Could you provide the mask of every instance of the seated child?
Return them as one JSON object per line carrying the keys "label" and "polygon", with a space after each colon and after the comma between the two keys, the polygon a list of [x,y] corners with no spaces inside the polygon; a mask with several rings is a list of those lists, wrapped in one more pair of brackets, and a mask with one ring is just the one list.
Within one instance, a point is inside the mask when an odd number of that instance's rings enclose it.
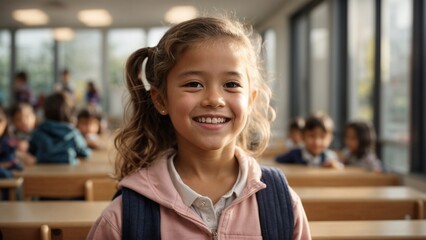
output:
{"label": "seated child", "polygon": [[344,166],[339,161],[335,152],[328,149],[329,146],[332,140],[333,123],[330,117],[324,114],[315,114],[306,119],[302,134],[305,147],[294,149],[287,153],[281,155],[276,158],[276,161],[280,163],[288,163],[301,164],[313,166],[320,166],[337,168],[341,168]]}
{"label": "seated child", "polygon": [[303,145],[302,132],[305,125],[305,121],[304,119],[300,117],[296,117],[290,122],[288,131],[289,137],[289,138],[286,143],[287,150],[291,150],[291,149],[303,147]]}
{"label": "seated child", "polygon": [[30,139],[29,152],[35,156],[37,160],[37,163],[63,163],[74,164],[78,162],[78,158],[86,158],[90,155],[91,151],[82,135],[71,123],[73,110],[73,103],[71,98],[66,92],[57,92],[47,97],[44,106],[44,117],[45,119],[33,132]]}
{"label": "seated child", "polygon": [[344,139],[345,147],[342,152],[341,160],[346,164],[357,165],[376,172],[382,172],[383,168],[382,164],[375,154],[376,135],[373,127],[370,123],[363,121],[354,121],[347,124],[345,130],[345,137]]}
{"label": "seated child", "polygon": [[89,147],[93,149],[99,148],[99,144],[98,139],[101,132],[102,127],[101,126],[101,120],[102,122],[100,115],[97,114],[92,111],[90,111],[85,109],[81,111],[80,112],[77,117],[77,124],[76,126],[80,131],[85,138],[86,141]]}
{"label": "seated child", "polygon": [[[21,165],[16,157],[16,147],[17,143],[9,137],[8,130],[8,121],[7,116],[4,110],[0,107],[0,178],[12,178],[13,176],[12,170],[21,170],[23,169]],[[2,199],[8,199],[8,191],[3,189],[2,194]]]}
{"label": "seated child", "polygon": [[17,141],[17,146],[16,153],[19,160],[25,164],[30,165],[35,163],[35,158],[28,153],[29,141],[31,133],[35,127],[36,121],[36,116],[34,112],[33,108],[30,104],[26,103],[19,103],[11,109],[11,115],[13,127],[13,139]]}

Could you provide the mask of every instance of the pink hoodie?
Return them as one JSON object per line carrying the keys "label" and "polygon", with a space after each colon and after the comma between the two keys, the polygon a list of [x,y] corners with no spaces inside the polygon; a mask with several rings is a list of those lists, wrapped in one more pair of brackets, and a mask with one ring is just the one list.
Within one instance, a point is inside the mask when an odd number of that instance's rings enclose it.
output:
{"label": "pink hoodie", "polygon": [[[160,204],[161,234],[161,239],[212,239],[212,232],[198,215],[190,208],[184,204],[173,184],[167,166],[167,157],[170,156],[169,152],[158,159],[151,167],[143,169],[133,174],[126,177],[120,182],[120,186],[129,188],[155,201]],[[224,209],[221,215],[217,231],[218,239],[262,239],[261,229],[259,219],[257,202],[255,193],[267,186],[260,181],[261,173],[261,169],[255,159],[244,154],[243,151],[237,149],[236,156],[240,165],[245,164],[248,170],[248,174],[246,186],[242,193],[228,207]],[[104,211],[100,217],[93,226],[89,234],[87,239],[107,240],[112,239],[121,239],[122,207],[122,199],[120,195]],[[291,192],[293,202],[294,222],[293,239],[307,240],[311,239],[309,228],[306,216],[302,205],[300,199],[292,189]]]}

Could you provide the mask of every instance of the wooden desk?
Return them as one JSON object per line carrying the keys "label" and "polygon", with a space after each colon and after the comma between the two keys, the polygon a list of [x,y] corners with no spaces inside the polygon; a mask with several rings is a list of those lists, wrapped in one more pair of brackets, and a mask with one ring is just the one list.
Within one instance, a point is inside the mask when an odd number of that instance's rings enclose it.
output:
{"label": "wooden desk", "polygon": [[294,188],[302,200],[307,216],[310,221],[326,221],[349,220],[400,220],[408,218],[411,219],[424,219],[424,202],[426,199],[426,195],[413,189],[406,187],[349,187],[345,188],[337,187],[326,187],[322,188],[310,187]]}
{"label": "wooden desk", "polygon": [[391,221],[339,221],[311,222],[309,223],[313,240],[403,240],[422,239],[426,239],[426,220],[414,220],[410,221],[402,220],[393,220]]}
{"label": "wooden desk", "polygon": [[[4,239],[39,239],[33,237],[39,235],[40,229],[42,225],[47,225],[53,229],[60,229],[65,228],[69,230],[74,230],[83,229],[84,233],[78,233],[86,236],[90,228],[103,211],[111,202],[79,202],[75,201],[71,202],[65,201],[49,202],[45,202],[0,202],[0,231],[2,231]],[[68,233],[73,234],[66,231],[62,234],[65,240]]]}
{"label": "wooden desk", "polygon": [[262,165],[277,167],[283,171],[289,183],[293,187],[337,187],[360,186],[395,186],[400,185],[400,177],[394,174],[387,174],[371,172],[361,168],[348,166],[344,169],[336,169],[315,167],[311,167],[302,165],[288,164],[279,164],[270,159],[269,159],[258,162]]}
{"label": "wooden desk", "polygon": [[9,191],[9,200],[11,201],[15,201],[16,199],[16,190],[20,187],[22,186],[24,178],[11,178],[9,179],[0,179],[0,189],[8,189]]}
{"label": "wooden desk", "polygon": [[110,163],[81,162],[76,165],[52,164],[41,164],[25,168],[23,171],[15,173],[15,175],[24,178],[23,189],[25,198],[36,196],[51,197],[77,197],[84,196],[85,192],[84,185],[87,179],[104,178],[108,178],[113,172],[113,167]]}

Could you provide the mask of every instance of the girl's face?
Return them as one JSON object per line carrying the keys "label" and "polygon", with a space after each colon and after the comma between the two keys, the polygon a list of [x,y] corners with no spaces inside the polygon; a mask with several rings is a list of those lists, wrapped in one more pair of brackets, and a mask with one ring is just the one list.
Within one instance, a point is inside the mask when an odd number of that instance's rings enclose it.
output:
{"label": "girl's face", "polygon": [[[171,70],[167,78],[167,99],[163,101],[164,109],[169,115],[176,132],[179,148],[187,149],[210,150],[219,150],[235,146],[238,136],[245,127],[250,109],[250,102],[256,93],[250,91],[250,87],[245,60],[245,53],[230,40],[218,39],[197,45],[186,50],[178,59],[175,66]],[[161,113],[162,107],[157,107]]]}
{"label": "girl's face", "polygon": [[15,128],[22,132],[29,133],[34,129],[36,121],[36,117],[33,111],[33,110],[28,107],[24,107],[21,112],[17,112],[13,118],[13,124]]}
{"label": "girl's face", "polygon": [[345,141],[345,145],[351,153],[352,152],[356,152],[357,149],[359,144],[356,131],[352,128],[347,128],[345,132],[345,136],[344,141]]}

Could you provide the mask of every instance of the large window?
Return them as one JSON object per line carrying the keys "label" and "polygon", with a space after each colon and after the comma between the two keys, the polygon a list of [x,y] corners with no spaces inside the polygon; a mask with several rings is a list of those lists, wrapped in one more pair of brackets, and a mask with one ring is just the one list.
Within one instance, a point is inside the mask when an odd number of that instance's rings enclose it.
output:
{"label": "large window", "polygon": [[310,22],[309,37],[309,68],[310,80],[309,89],[306,93],[310,95],[310,113],[319,111],[321,112],[330,113],[330,87],[331,89],[330,80],[330,59],[329,61],[330,53],[329,49],[330,37],[330,29],[329,20],[330,12],[328,2],[324,1],[312,10],[309,17]]}
{"label": "large window", "polygon": [[119,29],[115,30],[110,30],[107,35],[108,45],[109,82],[108,86],[110,92],[109,96],[115,96],[109,98],[109,109],[110,115],[117,117],[121,117],[123,113],[123,101],[121,101],[124,96],[124,67],[127,59],[130,55],[132,53],[138,49],[146,46],[145,39],[146,39],[145,32],[140,29]]}
{"label": "large window", "polygon": [[28,81],[33,91],[33,95],[37,96],[40,94],[48,94],[52,91],[54,75],[54,67],[53,60],[54,62],[53,45],[54,43],[51,30],[49,29],[23,29],[16,32],[17,62],[16,67],[17,71],[26,71],[28,75]]}
{"label": "large window", "polygon": [[295,64],[292,70],[291,91],[291,116],[305,116],[318,111],[330,114],[331,89],[330,76],[330,16],[330,9],[328,1],[323,1],[318,4],[302,11],[293,18],[293,23],[292,40],[293,46],[292,60]]}
{"label": "large window", "polygon": [[158,27],[149,29],[147,39],[147,46],[151,47],[156,46],[165,33],[169,28],[164,26],[162,27]]}
{"label": "large window", "polygon": [[10,58],[11,40],[11,36],[9,31],[5,30],[0,30],[0,105],[7,106],[9,105],[10,80]]}
{"label": "large window", "polygon": [[[264,72],[266,81],[271,89],[272,93],[271,105],[276,111],[276,115],[277,119],[285,119],[285,111],[279,106],[278,102],[283,102],[286,95],[282,94],[282,86],[283,82],[277,80],[278,77],[276,73],[277,71],[276,65],[277,53],[277,35],[275,29],[267,29],[263,34],[263,47]],[[270,144],[276,143],[275,139],[283,139],[286,131],[287,121],[276,121],[272,124],[271,139]]]}
{"label": "large window", "polygon": [[293,46],[292,61],[294,64],[292,71],[291,89],[291,93],[290,108],[292,117],[301,116],[307,116],[309,113],[309,101],[310,97],[307,93],[308,85],[308,73],[307,68],[308,64],[307,59],[307,49],[308,39],[307,35],[308,31],[308,21],[306,17],[298,17],[295,21],[293,26],[292,37]]}
{"label": "large window", "polygon": [[373,97],[374,75],[374,47],[375,39],[374,24],[375,26],[374,14],[375,0],[358,0],[354,1],[349,1],[348,8],[348,38],[349,66],[348,71],[349,99],[349,119],[361,119],[373,122]]}
{"label": "large window", "polygon": [[65,68],[69,71],[71,82],[75,89],[75,96],[77,103],[80,107],[84,106],[84,99],[88,81],[93,81],[102,98],[103,92],[103,81],[101,71],[102,64],[101,57],[101,46],[102,38],[100,30],[76,30],[74,39],[70,41],[59,42],[58,50],[59,74],[58,78],[61,82],[61,73]]}
{"label": "large window", "polygon": [[383,152],[383,160],[392,168],[401,172],[407,172],[409,169],[408,152],[409,134],[409,123],[410,99],[409,95],[410,83],[410,64],[412,36],[412,1],[402,0],[382,0],[382,22],[381,29],[382,33],[381,46],[381,91],[382,95],[381,108],[381,137],[384,141]]}

